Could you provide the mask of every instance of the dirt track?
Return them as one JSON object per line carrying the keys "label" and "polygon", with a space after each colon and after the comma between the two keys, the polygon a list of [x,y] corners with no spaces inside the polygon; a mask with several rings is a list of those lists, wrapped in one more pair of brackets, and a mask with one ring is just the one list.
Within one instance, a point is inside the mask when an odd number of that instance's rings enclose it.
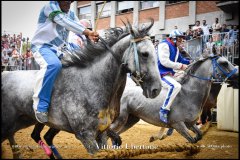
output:
{"label": "dirt track", "polygon": [[[134,153],[126,154],[129,155],[125,158],[159,158],[157,159],[166,158],[173,159],[177,158],[200,159],[239,159],[238,147],[239,149],[238,140],[238,133],[234,132],[230,132],[217,130],[215,123],[208,130],[201,140],[196,144],[201,150],[197,153],[189,156],[188,151],[178,152],[165,152],[167,151],[161,152],[146,151],[150,154],[142,154],[144,149],[148,148],[152,149],[164,146],[168,147],[175,146],[176,144],[180,146],[188,144],[186,140],[175,131],[172,136],[160,141],[159,140],[151,143],[149,141],[149,136],[158,134],[159,128],[149,124],[137,124],[129,130],[121,135],[122,139],[122,150],[119,158],[123,158],[122,155],[126,155],[125,150],[130,147]],[[97,156],[101,158],[108,154],[114,156],[114,152],[117,152],[112,150],[103,151],[94,156],[89,155],[84,148],[80,141],[77,140],[74,135],[66,132],[61,131],[55,138],[54,141],[55,146],[59,149],[59,151],[65,159],[76,158],[97,158]],[[48,158],[40,147],[31,139],[30,135],[33,129],[33,126],[28,128],[21,130],[17,132],[15,137],[20,149],[22,154],[22,158],[27,159],[44,159]],[[4,141],[2,144],[2,148],[3,152],[1,158],[5,158],[12,159],[12,153],[8,141]],[[42,137],[47,132],[48,127],[45,127],[41,135]],[[132,156],[137,154],[139,156]],[[142,148],[140,149],[134,149],[136,148]],[[110,141],[108,143],[110,146]]]}

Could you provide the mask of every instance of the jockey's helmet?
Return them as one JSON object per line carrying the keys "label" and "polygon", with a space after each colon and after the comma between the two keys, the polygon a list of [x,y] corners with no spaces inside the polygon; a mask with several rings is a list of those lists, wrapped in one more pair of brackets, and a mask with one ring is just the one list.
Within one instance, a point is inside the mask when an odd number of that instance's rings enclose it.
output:
{"label": "jockey's helmet", "polygon": [[175,30],[171,32],[169,36],[169,37],[174,39],[179,38],[185,38],[185,35],[183,34],[184,33],[178,30]]}

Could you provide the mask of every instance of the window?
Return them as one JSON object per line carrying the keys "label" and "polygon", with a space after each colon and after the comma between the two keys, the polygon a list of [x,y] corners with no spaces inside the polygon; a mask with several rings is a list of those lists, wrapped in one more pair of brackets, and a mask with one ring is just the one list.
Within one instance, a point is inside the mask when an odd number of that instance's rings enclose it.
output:
{"label": "window", "polygon": [[91,17],[91,6],[85,6],[87,7],[83,7],[79,8],[79,14],[78,18],[81,19],[89,19],[90,21]]}
{"label": "window", "polygon": [[118,4],[117,9],[118,7],[117,12],[118,13],[123,13],[132,12],[133,11],[134,1],[119,1]]}
{"label": "window", "polygon": [[159,1],[140,1],[140,9],[144,9],[156,7],[159,7]]}
{"label": "window", "polygon": [[98,17],[98,15],[101,11],[102,10],[102,13],[100,17],[106,17],[111,15],[111,3],[109,2],[107,2],[104,7],[103,10],[102,9],[102,8],[104,4],[104,3],[97,4],[96,8],[97,12],[96,15],[97,13],[96,17]]}
{"label": "window", "polygon": [[166,1],[166,4],[173,4],[178,3],[185,2],[187,1]]}

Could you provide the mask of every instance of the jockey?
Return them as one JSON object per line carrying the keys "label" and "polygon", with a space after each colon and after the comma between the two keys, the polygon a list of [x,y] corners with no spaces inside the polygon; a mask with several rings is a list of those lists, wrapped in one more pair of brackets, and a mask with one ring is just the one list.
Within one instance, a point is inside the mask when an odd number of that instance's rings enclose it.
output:
{"label": "jockey", "polygon": [[90,39],[94,41],[98,41],[99,35],[97,32],[91,31],[84,26],[79,24],[79,20],[75,14],[70,10],[70,6],[73,1],[51,1],[43,7],[40,13],[38,21],[38,27],[32,40],[31,50],[36,61],[40,66],[40,69],[37,74],[35,88],[34,86],[33,104],[33,108],[35,112],[36,119],[41,123],[48,122],[48,110],[50,102],[52,89],[56,78],[62,67],[61,63],[58,56],[62,47],[69,44],[67,41],[68,36],[70,31],[79,34],[87,35]]}
{"label": "jockey", "polygon": [[178,46],[181,45],[184,35],[179,31],[175,31],[170,34],[169,38],[168,38],[161,43],[160,42],[157,49],[158,61],[158,66],[162,80],[162,85],[163,87],[168,89],[168,93],[164,102],[160,109],[160,118],[163,122],[168,123],[167,118],[167,116],[170,110],[170,107],[174,99],[181,89],[181,84],[176,81],[173,77],[175,73],[174,69],[175,70],[185,70],[190,62],[190,61],[182,57],[180,53],[179,52]]}

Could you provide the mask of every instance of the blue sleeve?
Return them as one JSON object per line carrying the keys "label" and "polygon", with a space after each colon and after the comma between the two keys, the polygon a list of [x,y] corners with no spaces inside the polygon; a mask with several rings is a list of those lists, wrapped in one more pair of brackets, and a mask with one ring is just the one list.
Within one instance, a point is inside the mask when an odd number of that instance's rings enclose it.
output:
{"label": "blue sleeve", "polygon": [[190,60],[187,59],[181,56],[181,54],[180,52],[177,60],[177,62],[184,64],[188,64],[186,65],[190,64]]}

